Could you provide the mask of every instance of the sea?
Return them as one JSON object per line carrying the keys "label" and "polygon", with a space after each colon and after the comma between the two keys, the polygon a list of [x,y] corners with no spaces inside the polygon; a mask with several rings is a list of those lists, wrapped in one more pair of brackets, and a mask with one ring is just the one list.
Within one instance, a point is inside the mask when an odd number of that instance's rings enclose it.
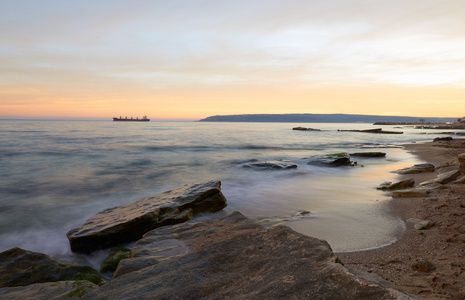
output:
{"label": "sea", "polygon": [[[400,179],[393,171],[421,162],[416,157],[402,148],[402,144],[430,140],[439,135],[427,130],[404,126],[375,126],[371,124],[303,123],[141,122],[26,120],[0,120],[0,252],[15,247],[48,254],[52,256],[71,254],[66,232],[78,226],[100,211],[187,184],[220,179],[228,205],[222,212],[197,215],[198,219],[216,218],[236,210],[266,226],[285,225],[301,233],[327,240],[335,252],[356,251],[380,247],[394,242],[405,229],[405,224],[390,209],[389,203],[392,199],[388,193],[375,189],[380,183]],[[383,158],[352,157],[357,166],[331,167],[308,163],[322,156],[335,153],[371,152],[380,151],[388,154]],[[282,170],[259,170],[243,167],[244,163],[251,161],[287,160],[296,164],[298,168]],[[378,134],[338,131],[343,130],[361,130],[373,128],[403,132],[403,134]],[[301,131],[291,130],[297,126],[316,128],[321,131]]]}

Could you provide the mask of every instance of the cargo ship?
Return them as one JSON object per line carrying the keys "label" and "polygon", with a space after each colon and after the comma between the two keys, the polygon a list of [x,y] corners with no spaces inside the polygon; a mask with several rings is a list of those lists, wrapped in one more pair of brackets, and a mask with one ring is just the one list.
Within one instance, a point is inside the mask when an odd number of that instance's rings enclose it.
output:
{"label": "cargo ship", "polygon": [[129,118],[125,117],[126,118],[122,118],[121,115],[119,118],[115,117],[114,116],[113,121],[119,121],[136,122],[147,122],[151,120],[146,116],[142,116],[144,117],[140,119],[137,117],[134,119],[133,117]]}

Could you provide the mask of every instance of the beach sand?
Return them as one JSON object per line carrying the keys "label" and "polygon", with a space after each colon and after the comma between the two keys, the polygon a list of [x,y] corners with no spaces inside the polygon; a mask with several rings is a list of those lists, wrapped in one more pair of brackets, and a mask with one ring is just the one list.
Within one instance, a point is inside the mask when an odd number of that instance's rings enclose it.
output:
{"label": "beach sand", "polygon": [[[390,209],[406,223],[406,231],[399,237],[397,242],[389,246],[373,250],[337,254],[346,267],[372,272],[390,281],[401,289],[424,299],[465,299],[465,184],[448,183],[437,189],[432,191],[428,197],[422,198],[393,198],[390,204]],[[435,164],[437,172],[414,175],[402,175],[406,177],[413,177],[417,184],[425,180],[435,178],[438,172],[458,168],[457,156],[465,151],[465,138],[449,141],[421,143],[405,145],[405,149],[418,156],[422,161]],[[435,226],[425,230],[415,230],[412,223],[406,222],[410,218],[433,220]],[[436,267],[434,271],[424,272],[413,270],[412,265],[426,260]]]}

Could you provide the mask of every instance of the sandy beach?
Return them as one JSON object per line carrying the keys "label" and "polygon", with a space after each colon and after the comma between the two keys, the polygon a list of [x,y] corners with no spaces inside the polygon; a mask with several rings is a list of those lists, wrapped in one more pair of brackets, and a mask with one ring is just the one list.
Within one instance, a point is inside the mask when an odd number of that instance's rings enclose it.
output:
{"label": "sandy beach", "polygon": [[[424,299],[465,299],[465,184],[459,184],[450,182],[432,191],[427,198],[393,198],[390,207],[392,213],[400,217],[406,224],[406,230],[393,245],[373,250],[338,254],[345,266],[374,273],[388,280],[401,289]],[[416,184],[435,177],[446,170],[457,169],[459,165],[457,157],[460,153],[465,153],[465,139],[456,139],[449,141],[431,142],[405,145],[405,149],[416,155],[425,162],[431,163],[436,166],[436,171],[432,173],[402,175],[400,179],[411,177],[415,179]],[[424,230],[414,229],[414,225],[406,221],[411,218],[434,221],[434,226]],[[418,271],[413,269],[414,264],[417,268],[431,268],[428,272]],[[425,261],[429,262],[423,267]]]}

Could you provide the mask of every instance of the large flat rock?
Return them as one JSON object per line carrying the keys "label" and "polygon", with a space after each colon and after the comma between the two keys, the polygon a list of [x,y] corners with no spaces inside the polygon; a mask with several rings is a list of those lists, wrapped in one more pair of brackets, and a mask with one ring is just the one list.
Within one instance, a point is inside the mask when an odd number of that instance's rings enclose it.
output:
{"label": "large flat rock", "polygon": [[146,232],[159,227],[185,222],[194,215],[201,212],[214,212],[223,209],[226,205],[226,200],[220,189],[222,183],[218,181],[211,181],[187,185],[159,194],[134,201],[128,204],[104,210],[93,217],[80,227],[70,230],[67,234],[72,251],[82,253],[89,253],[96,250],[110,247],[140,239]]}
{"label": "large flat rock", "polygon": [[[279,299],[415,299],[397,290],[386,281],[372,274],[348,269],[339,263],[327,242],[298,233],[285,226],[278,226],[268,229],[249,220],[237,212],[217,221],[190,221],[183,224],[156,229],[148,233],[132,249],[132,258],[120,261],[120,265],[126,261],[129,267],[131,260],[137,260],[133,269],[114,278],[111,282],[84,296],[84,299]],[[143,264],[145,258],[149,263]]]}
{"label": "large flat rock", "polygon": [[261,225],[252,221],[238,212],[235,212],[227,216],[218,220],[202,220],[198,221],[194,220],[184,223],[160,228],[150,231],[144,235],[142,239],[136,242],[130,253],[130,259],[126,259],[120,262],[113,278],[115,278],[127,273],[141,269],[175,257],[184,255],[195,250],[207,242],[210,243],[235,236],[246,232],[265,228]]}

